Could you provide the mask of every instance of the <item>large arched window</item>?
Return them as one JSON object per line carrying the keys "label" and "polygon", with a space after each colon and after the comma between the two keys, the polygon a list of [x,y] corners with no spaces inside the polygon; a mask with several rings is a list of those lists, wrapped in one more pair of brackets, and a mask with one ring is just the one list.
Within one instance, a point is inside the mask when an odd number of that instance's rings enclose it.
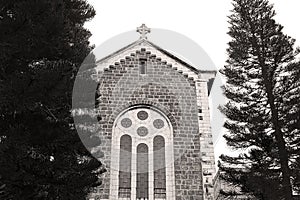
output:
{"label": "large arched window", "polygon": [[148,146],[145,144],[142,143],[137,146],[137,170],[136,177],[137,175],[136,188],[136,198],[139,199],[148,199],[149,197],[149,173],[148,150]]}
{"label": "large arched window", "polygon": [[155,136],[154,139],[153,145],[154,157],[153,155],[154,163],[154,195],[155,199],[165,199],[166,197],[166,175],[165,156],[165,145],[164,138],[161,136]]}
{"label": "large arched window", "polygon": [[168,119],[161,112],[154,108],[145,106],[143,107],[135,107],[127,110],[119,115],[114,124],[112,139],[111,153],[110,180],[110,199],[114,200],[118,199],[123,200],[135,199],[140,200],[173,200],[175,197],[174,157],[173,148],[173,138],[172,127]]}
{"label": "large arched window", "polygon": [[130,136],[128,135],[122,135],[120,139],[120,152],[119,171],[119,197],[125,199],[127,198],[130,199],[131,193],[131,167],[132,147],[132,140]]}

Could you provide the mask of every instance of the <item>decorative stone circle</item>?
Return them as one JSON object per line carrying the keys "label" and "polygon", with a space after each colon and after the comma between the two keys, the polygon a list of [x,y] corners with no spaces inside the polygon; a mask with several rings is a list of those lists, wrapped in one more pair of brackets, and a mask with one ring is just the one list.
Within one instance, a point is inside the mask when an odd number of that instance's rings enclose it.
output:
{"label": "decorative stone circle", "polygon": [[146,136],[148,133],[148,129],[146,127],[142,126],[137,129],[137,134],[142,137]]}
{"label": "decorative stone circle", "polygon": [[156,129],[160,129],[164,127],[164,121],[160,119],[156,119],[153,121],[153,125]]}
{"label": "decorative stone circle", "polygon": [[121,120],[121,124],[124,128],[128,128],[132,125],[132,121],[128,118],[125,118]]}
{"label": "decorative stone circle", "polygon": [[146,120],[148,117],[148,113],[145,111],[139,111],[137,114],[137,118],[141,120]]}

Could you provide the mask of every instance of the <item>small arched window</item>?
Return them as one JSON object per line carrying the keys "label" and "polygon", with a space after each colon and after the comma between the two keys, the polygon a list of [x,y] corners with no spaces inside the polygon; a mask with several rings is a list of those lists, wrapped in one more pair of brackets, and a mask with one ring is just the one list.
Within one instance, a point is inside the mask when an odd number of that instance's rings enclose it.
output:
{"label": "small arched window", "polygon": [[146,75],[147,71],[147,60],[146,59],[142,59],[142,57],[139,61],[139,73],[142,75]]}

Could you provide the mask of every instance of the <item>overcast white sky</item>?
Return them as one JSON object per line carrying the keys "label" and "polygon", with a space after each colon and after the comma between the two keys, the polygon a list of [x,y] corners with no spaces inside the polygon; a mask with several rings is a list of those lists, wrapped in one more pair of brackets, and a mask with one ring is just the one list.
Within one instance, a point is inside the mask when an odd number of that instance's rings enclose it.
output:
{"label": "overcast white sky", "polygon": [[[96,47],[100,45],[107,40],[121,33],[134,30],[144,22],[150,28],[168,29],[183,34],[197,43],[203,48],[210,57],[217,68],[223,67],[227,57],[226,52],[227,44],[231,38],[226,34],[228,30],[227,16],[230,14],[231,4],[231,0],[187,0],[183,1],[175,0],[154,0],[150,1],[138,0],[109,0],[104,1],[96,0],[88,0],[94,7],[96,11],[96,15],[94,19],[86,23],[85,27],[91,31],[92,35],[90,39],[91,43],[96,45]],[[270,0],[274,5],[277,15],[275,19],[284,26],[283,32],[296,39],[296,45],[300,46],[300,28],[299,24],[300,16],[300,0]],[[221,141],[215,150],[217,155],[224,151],[224,145]]]}
{"label": "overcast white sky", "polygon": [[[96,10],[97,13],[95,18],[85,25],[92,33],[91,42],[97,46],[103,42],[116,35],[124,32],[132,30],[144,23],[151,28],[169,29],[180,33],[190,38],[199,44],[210,56],[218,68],[222,67],[226,58],[225,50],[227,47],[227,43],[230,39],[226,34],[228,30],[227,17],[230,13],[231,5],[231,0],[188,0],[184,1],[174,0],[154,0],[150,1],[136,0],[127,0],[129,1],[115,0],[104,1],[96,0],[89,0]],[[272,0],[269,2],[273,3],[277,13],[276,20],[284,26],[284,32],[299,40],[297,43],[300,47],[300,28],[299,24],[300,14],[300,0]]]}

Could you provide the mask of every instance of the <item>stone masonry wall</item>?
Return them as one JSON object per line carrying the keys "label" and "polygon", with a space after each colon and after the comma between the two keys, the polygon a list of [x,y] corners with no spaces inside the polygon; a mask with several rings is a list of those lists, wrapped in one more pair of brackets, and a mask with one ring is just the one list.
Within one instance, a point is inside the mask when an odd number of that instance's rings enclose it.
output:
{"label": "stone masonry wall", "polygon": [[[145,49],[141,49],[112,64],[99,75],[100,84],[98,88],[101,95],[98,100],[99,104],[99,136],[102,142],[100,148],[104,155],[101,160],[106,167],[107,171],[103,177],[103,184],[91,195],[101,199],[109,199],[110,175],[110,171],[109,167],[110,163],[111,136],[113,128],[114,121],[121,111],[131,106],[143,104],[155,106],[163,112],[168,117],[172,124],[174,133],[174,153],[176,200],[201,200],[203,195],[202,170],[201,165],[200,142],[196,88],[194,80],[189,78],[176,70],[171,65]],[[139,65],[140,59],[146,60],[147,66],[147,74],[143,75],[139,73]]]}

